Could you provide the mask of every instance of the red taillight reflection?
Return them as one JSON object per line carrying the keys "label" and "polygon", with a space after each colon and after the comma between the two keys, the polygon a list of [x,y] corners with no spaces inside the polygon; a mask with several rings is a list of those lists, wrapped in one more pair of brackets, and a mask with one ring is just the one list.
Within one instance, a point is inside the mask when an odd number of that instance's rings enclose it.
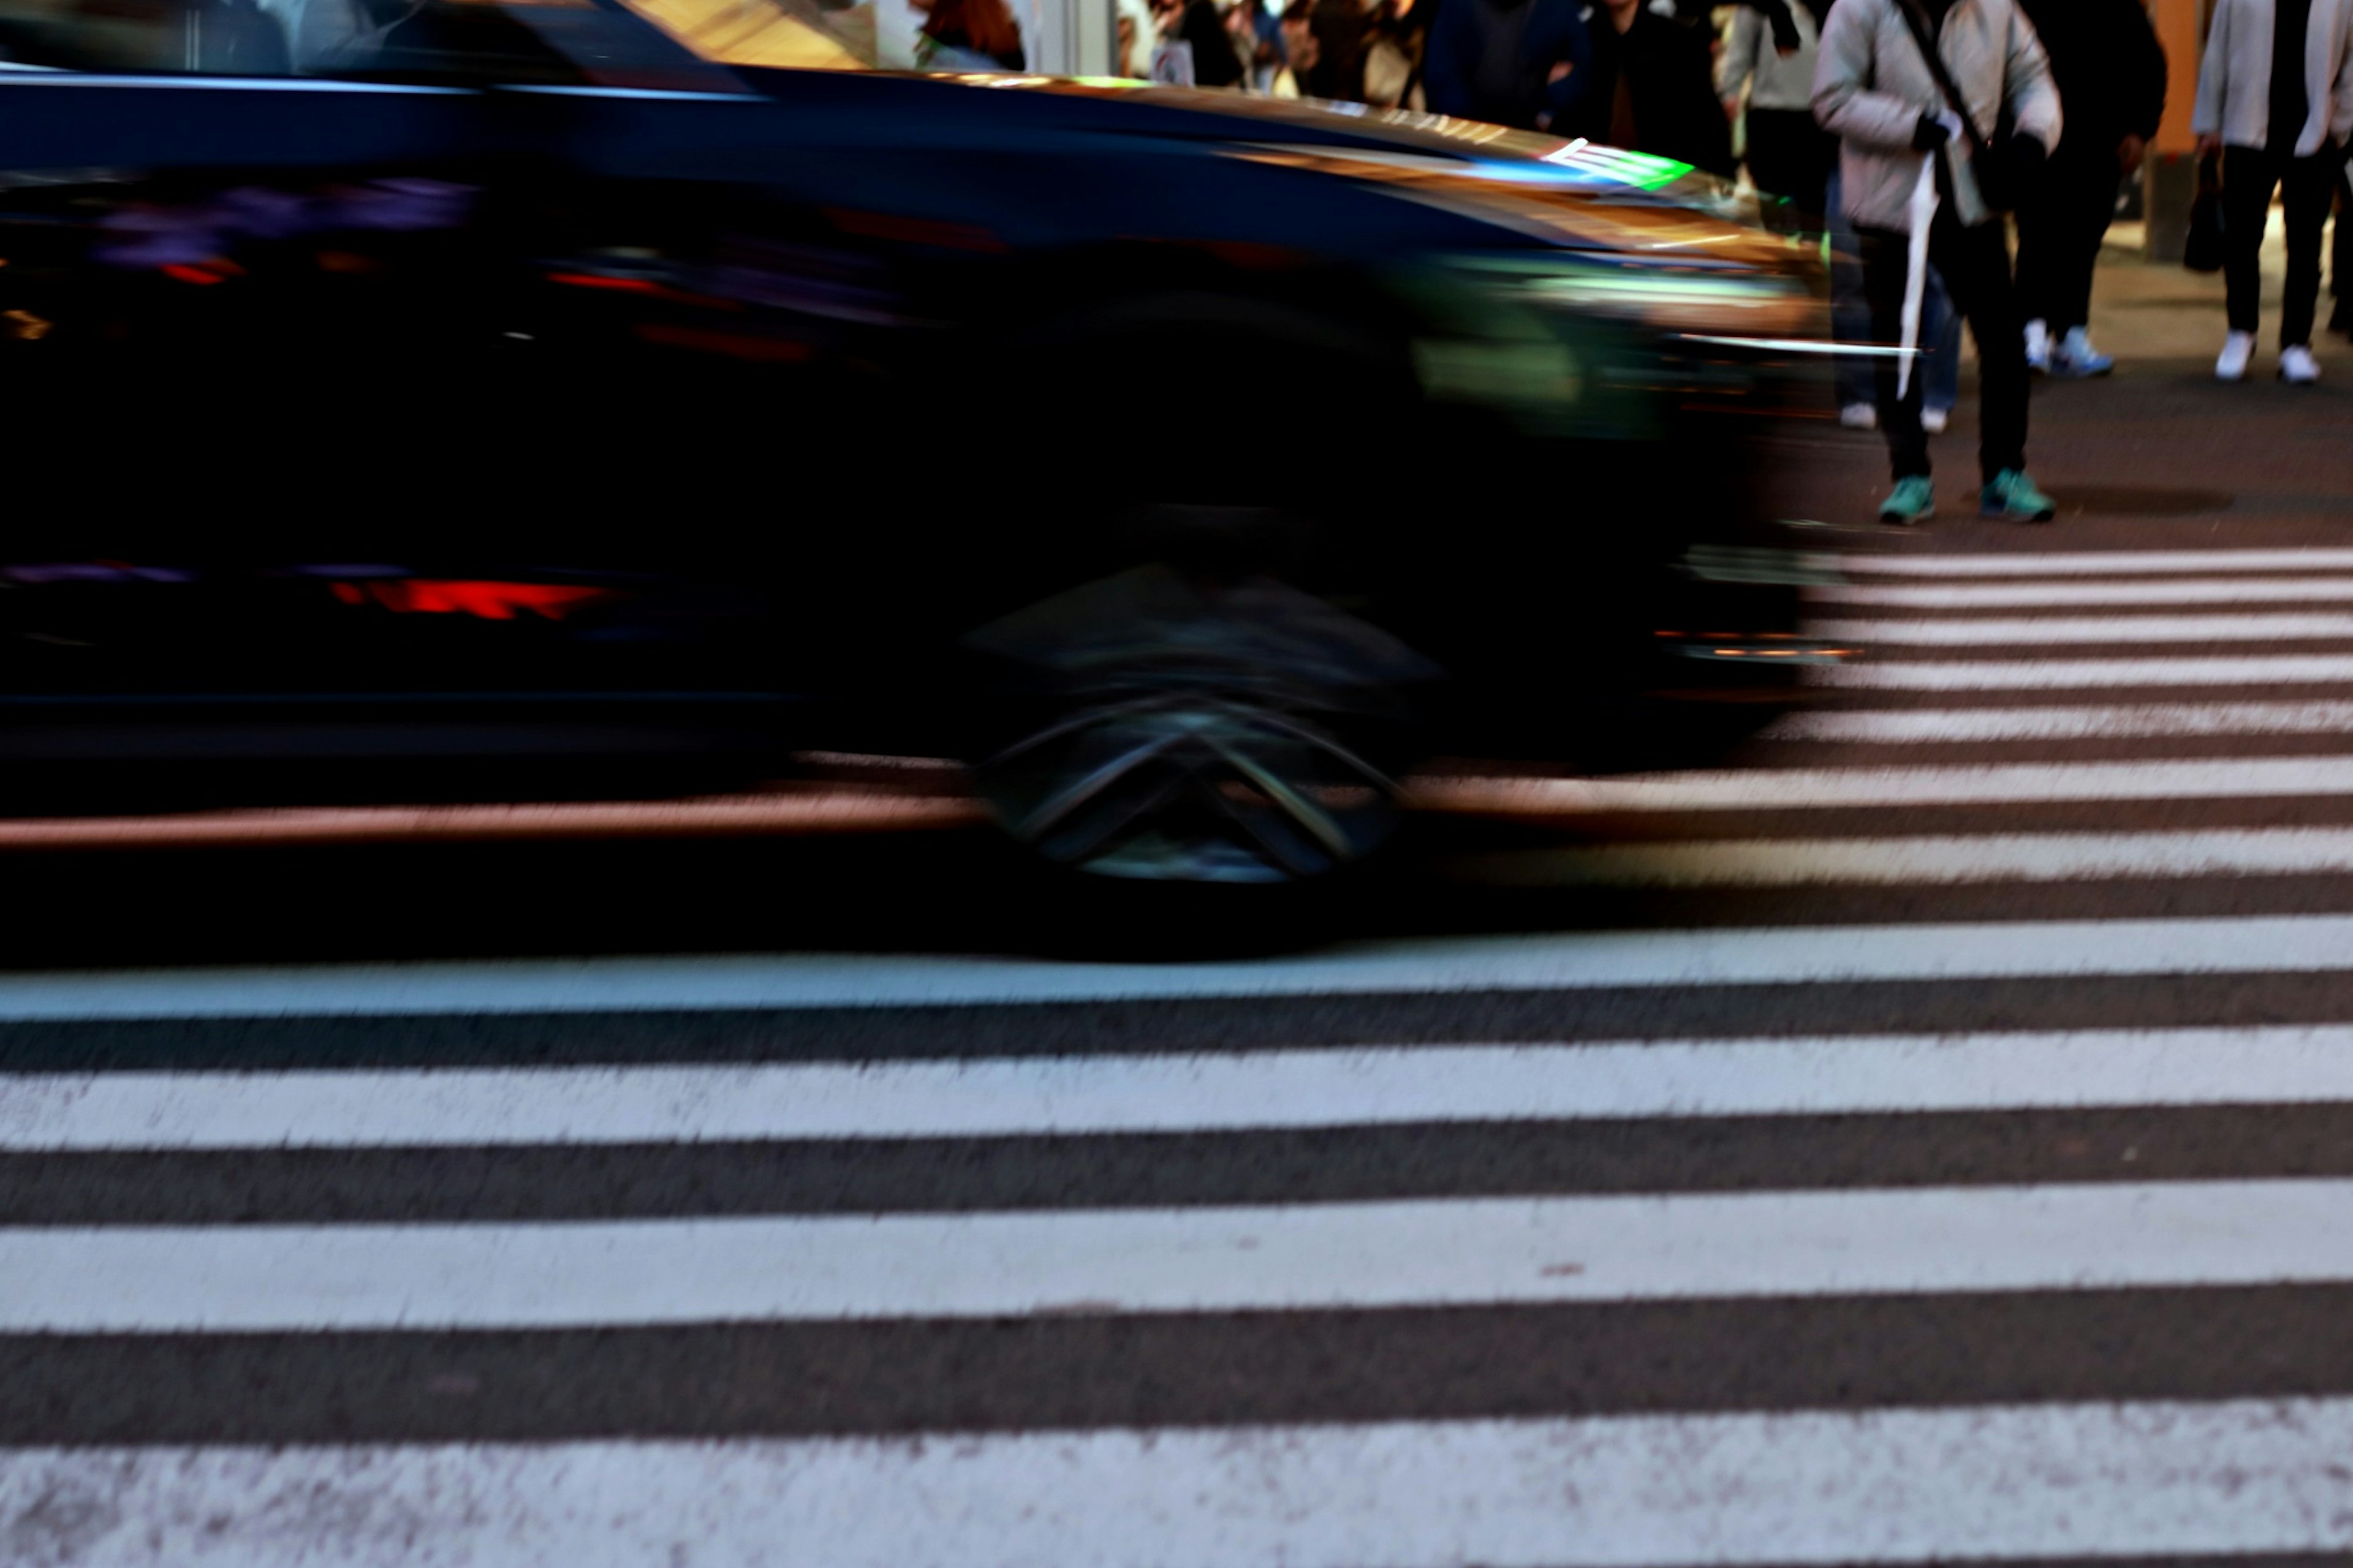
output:
{"label": "red taillight reflection", "polygon": [[455,614],[491,620],[512,620],[525,611],[551,620],[561,620],[578,609],[617,597],[611,590],[586,585],[513,582],[401,578],[330,584],[332,593],[342,602],[355,605],[372,603],[397,614]]}

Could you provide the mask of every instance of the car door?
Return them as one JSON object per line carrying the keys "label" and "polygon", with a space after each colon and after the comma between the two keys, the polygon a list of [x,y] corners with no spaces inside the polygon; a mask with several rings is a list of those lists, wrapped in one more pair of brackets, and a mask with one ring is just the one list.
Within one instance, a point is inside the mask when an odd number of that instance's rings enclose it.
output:
{"label": "car door", "polygon": [[[596,128],[596,103],[533,87],[596,90],[540,35],[511,31],[487,47],[494,86],[412,69],[334,79],[14,68],[0,73],[0,406],[18,454],[10,522],[0,542],[0,699],[16,711],[1,745],[47,757],[84,738],[117,756],[147,733],[167,750],[337,750],[401,756],[578,745],[610,750],[740,742],[794,696],[773,661],[756,657],[764,617],[756,591],[669,548],[678,531],[647,505],[643,450],[597,357],[617,300],[636,289],[612,223],[577,221],[606,200],[570,154]],[[79,65],[138,53],[118,30],[45,41],[0,15],[0,45]],[[654,68],[689,85],[650,90],[696,95],[695,62],[655,49]],[[442,7],[459,16],[457,43],[484,52],[479,7]],[[572,229],[616,240],[575,255]],[[586,314],[550,301],[593,297]]]}

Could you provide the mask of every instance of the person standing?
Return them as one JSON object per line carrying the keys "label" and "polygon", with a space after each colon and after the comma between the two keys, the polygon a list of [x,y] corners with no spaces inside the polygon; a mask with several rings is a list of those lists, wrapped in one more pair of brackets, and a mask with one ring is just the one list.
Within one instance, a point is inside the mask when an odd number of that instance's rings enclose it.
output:
{"label": "person standing", "polygon": [[1727,120],[1740,117],[1746,87],[1746,154],[1751,178],[1760,195],[1780,199],[1764,210],[1767,226],[1786,232],[1821,233],[1827,186],[1837,153],[1836,143],[1816,122],[1810,106],[1820,29],[1813,10],[1801,0],[1770,0],[1770,5],[1745,5],[1735,10],[1718,66],[1717,89]]}
{"label": "person standing", "polygon": [[[1936,268],[1971,330],[1980,362],[1981,513],[2043,522],[2056,508],[2025,473],[2028,387],[2022,329],[2004,224],[1979,190],[1972,146],[1989,140],[2007,109],[2015,133],[1986,150],[2016,184],[2030,184],[2063,132],[2062,106],[2041,43],[2015,0],[1837,0],[1823,28],[1812,105],[1823,127],[1840,138],[1842,203],[1857,231],[1874,339],[1885,345],[1903,338],[1906,303],[1926,281],[1916,258]],[[1895,488],[1879,510],[1883,521],[1912,524],[1934,515],[1934,489],[1921,412],[1921,377],[1900,372],[1898,356],[1881,356],[1875,369],[1879,422],[1889,444]],[[1966,127],[1948,101],[1923,46],[1930,47],[1974,124]],[[1925,258],[1915,258],[1911,238],[1922,226]]]}
{"label": "person standing", "polygon": [[1429,111],[1523,130],[1551,130],[1565,125],[1587,88],[1591,47],[1577,0],[1441,0],[1430,26],[1422,70]]}
{"label": "person standing", "polygon": [[2253,359],[2259,311],[2260,247],[2273,193],[2281,193],[2286,226],[2286,258],[2278,372],[2281,380],[2306,384],[2320,377],[2310,342],[2318,288],[2321,237],[2353,121],[2353,0],[2218,0],[2211,25],[2192,121],[2200,155],[2221,152],[2228,332],[2214,372],[2221,381],[2243,381]]}
{"label": "person standing", "polygon": [[2167,61],[2140,0],[2021,0],[2044,47],[2065,110],[2067,134],[2054,152],[2040,191],[2019,209],[2018,283],[2027,321],[2026,351],[2030,370],[2063,376],[2097,376],[2113,370],[2114,357],[2097,352],[2088,336],[2088,311],[2097,256],[2114,216],[2119,182],[2138,167],[2162,115],[2167,84]]}
{"label": "person standing", "polygon": [[1593,74],[1580,108],[1580,133],[1593,141],[1678,161],[1729,179],[1736,172],[1727,124],[1715,94],[1708,35],[1702,27],[1687,26],[1636,0],[1600,0],[1592,30]]}

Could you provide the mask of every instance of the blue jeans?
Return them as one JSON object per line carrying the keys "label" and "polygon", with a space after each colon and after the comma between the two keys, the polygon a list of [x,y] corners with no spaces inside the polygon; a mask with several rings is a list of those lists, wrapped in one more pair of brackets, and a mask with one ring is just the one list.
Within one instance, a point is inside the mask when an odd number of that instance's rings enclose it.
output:
{"label": "blue jeans", "polygon": [[[1924,352],[1914,374],[1922,380],[1923,404],[1929,409],[1950,410],[1957,405],[1961,323],[1940,277],[1931,268],[1924,297],[1919,346]],[[1870,312],[1863,289],[1859,245],[1852,224],[1843,212],[1841,175],[1833,170],[1828,188],[1834,335],[1842,342],[1863,342],[1871,340]],[[1864,357],[1841,357],[1836,367],[1837,395],[1840,406],[1876,403],[1872,362]]]}

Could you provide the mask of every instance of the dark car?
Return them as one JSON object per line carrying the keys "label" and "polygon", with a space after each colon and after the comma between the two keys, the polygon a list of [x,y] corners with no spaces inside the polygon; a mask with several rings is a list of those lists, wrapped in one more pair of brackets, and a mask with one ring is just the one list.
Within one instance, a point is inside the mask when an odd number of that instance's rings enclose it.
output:
{"label": "dark car", "polygon": [[965,759],[1005,825],[1055,860],[1110,873],[1250,880],[1306,876],[1361,857],[1394,820],[1400,770],[1438,752],[1615,769],[1694,757],[1752,724],[1800,654],[1787,578],[1753,551],[1759,444],[1820,345],[1805,258],[1743,224],[1725,188],[1663,161],[1451,121],[1094,80],[769,68],[743,59],[858,60],[856,12],[579,0],[4,0],[0,69],[0,393],[9,520],[0,554],[0,788],[24,811],[243,801],[673,792],[773,776],[813,749]]}

